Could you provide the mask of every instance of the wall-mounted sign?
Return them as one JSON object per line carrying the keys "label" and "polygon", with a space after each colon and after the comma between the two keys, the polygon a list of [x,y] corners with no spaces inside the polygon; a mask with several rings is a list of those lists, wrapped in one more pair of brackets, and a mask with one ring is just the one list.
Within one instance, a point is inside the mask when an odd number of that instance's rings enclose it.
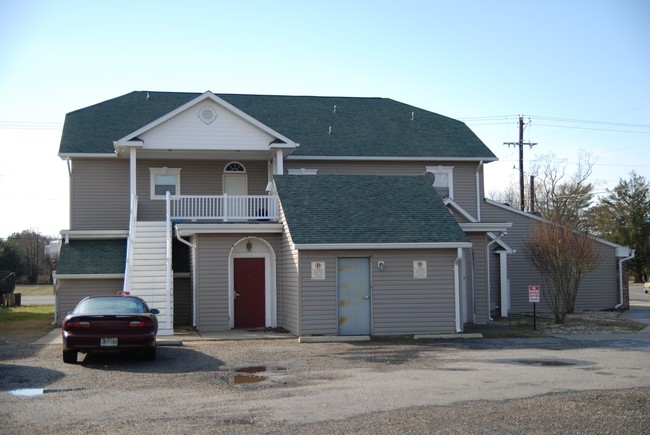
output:
{"label": "wall-mounted sign", "polygon": [[325,262],[321,261],[313,261],[315,262],[311,262],[311,279],[314,280],[324,280],[326,276],[325,273]]}
{"label": "wall-mounted sign", "polygon": [[427,278],[427,262],[422,260],[415,260],[417,261],[413,261],[413,275],[415,279],[422,279]]}

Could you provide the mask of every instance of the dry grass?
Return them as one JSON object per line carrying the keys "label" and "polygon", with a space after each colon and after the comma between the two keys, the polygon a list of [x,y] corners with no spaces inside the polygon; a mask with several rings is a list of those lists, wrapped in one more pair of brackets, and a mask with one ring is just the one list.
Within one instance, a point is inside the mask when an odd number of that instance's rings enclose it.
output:
{"label": "dry grass", "polygon": [[17,285],[14,292],[29,296],[35,296],[52,295],[54,294],[53,285]]}
{"label": "dry grass", "polygon": [[622,317],[620,312],[606,311],[600,312],[587,312],[579,314],[571,314],[567,315],[566,322],[562,324],[556,324],[553,317],[546,315],[537,315],[535,321],[537,330],[533,330],[534,319],[532,315],[528,316],[511,316],[507,318],[498,319],[493,323],[511,331],[518,331],[523,334],[528,334],[532,335],[539,334],[562,333],[617,333],[636,332],[645,328],[645,324],[629,320]]}

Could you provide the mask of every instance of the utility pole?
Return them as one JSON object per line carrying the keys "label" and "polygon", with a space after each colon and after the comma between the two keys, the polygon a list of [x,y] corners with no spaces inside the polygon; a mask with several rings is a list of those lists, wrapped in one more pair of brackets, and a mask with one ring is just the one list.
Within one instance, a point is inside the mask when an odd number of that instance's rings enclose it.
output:
{"label": "utility pole", "polygon": [[524,123],[523,116],[519,116],[519,142],[504,142],[504,145],[513,146],[519,146],[519,173],[520,195],[520,209],[525,212],[524,185],[523,155],[523,146],[527,145],[531,148],[538,143],[523,142],[523,133],[525,125]]}

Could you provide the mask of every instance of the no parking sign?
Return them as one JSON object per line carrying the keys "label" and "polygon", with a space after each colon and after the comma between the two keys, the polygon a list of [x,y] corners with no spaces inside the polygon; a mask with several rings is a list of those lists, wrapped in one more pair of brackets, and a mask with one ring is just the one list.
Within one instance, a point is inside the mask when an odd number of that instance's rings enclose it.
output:
{"label": "no parking sign", "polygon": [[534,303],[540,302],[540,286],[538,285],[530,285],[528,286],[529,296],[529,302]]}

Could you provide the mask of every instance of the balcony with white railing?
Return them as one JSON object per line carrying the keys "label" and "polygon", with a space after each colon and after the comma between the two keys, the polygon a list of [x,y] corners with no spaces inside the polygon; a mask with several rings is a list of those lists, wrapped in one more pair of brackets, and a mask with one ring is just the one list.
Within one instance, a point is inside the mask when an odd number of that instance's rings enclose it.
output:
{"label": "balcony with white railing", "polygon": [[170,211],[171,221],[208,222],[277,222],[279,215],[279,204],[278,197],[274,195],[230,195],[226,194],[217,196],[201,195],[168,195],[167,199]]}

